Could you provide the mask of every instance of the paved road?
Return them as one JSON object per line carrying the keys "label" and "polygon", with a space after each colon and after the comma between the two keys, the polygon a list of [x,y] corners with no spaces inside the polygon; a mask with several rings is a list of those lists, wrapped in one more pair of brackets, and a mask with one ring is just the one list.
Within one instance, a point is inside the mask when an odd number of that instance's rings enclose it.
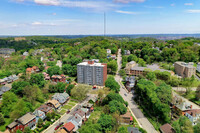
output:
{"label": "paved road", "polygon": [[62,122],[66,123],[68,119],[72,114],[72,113],[76,111],[80,105],[78,104],[71,110],[72,111],[68,114],[65,113],[62,117],[61,115],[61,118],[48,127],[45,131],[42,132],[45,133],[53,133],[56,131],[54,130],[58,124]]}
{"label": "paved road", "polygon": [[[186,92],[186,89],[183,87],[173,87],[171,88],[175,91],[181,91]],[[197,87],[192,87],[191,89],[192,91],[196,91],[197,89]]]}
{"label": "paved road", "polygon": [[[121,82],[122,78],[118,75],[118,72],[117,73],[116,77],[115,75],[115,79],[120,85],[120,94],[124,99],[126,101],[129,103],[129,107],[130,107],[137,120],[142,127],[143,128],[149,133],[157,133],[157,132],[153,126],[143,114],[139,108],[138,107],[138,106],[133,99],[134,97],[135,96],[131,93],[126,93],[128,92],[124,89],[122,88],[125,88]],[[121,59],[122,61],[121,53],[121,49],[119,49],[118,54],[117,60],[118,66],[118,70],[119,71],[121,67]]]}

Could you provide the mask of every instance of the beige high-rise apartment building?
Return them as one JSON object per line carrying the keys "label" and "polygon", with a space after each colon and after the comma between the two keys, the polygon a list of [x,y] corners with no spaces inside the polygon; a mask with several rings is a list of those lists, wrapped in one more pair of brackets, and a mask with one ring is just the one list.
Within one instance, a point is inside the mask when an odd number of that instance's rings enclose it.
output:
{"label": "beige high-rise apartment building", "polygon": [[174,65],[176,74],[183,77],[184,78],[189,77],[193,77],[191,76],[196,74],[196,69],[193,65],[193,62],[186,63],[184,62],[175,62],[175,64]]}

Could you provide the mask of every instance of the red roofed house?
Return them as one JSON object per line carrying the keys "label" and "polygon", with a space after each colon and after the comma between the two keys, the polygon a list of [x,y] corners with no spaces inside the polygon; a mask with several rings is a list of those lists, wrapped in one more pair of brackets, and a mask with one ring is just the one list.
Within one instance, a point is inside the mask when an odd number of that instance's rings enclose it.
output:
{"label": "red roofed house", "polygon": [[61,74],[63,75],[54,75],[51,77],[52,81],[57,82],[64,82],[65,84],[66,80],[66,79],[65,75]]}
{"label": "red roofed house", "polygon": [[34,72],[32,68],[27,68],[26,70],[26,74],[30,74]]}
{"label": "red roofed house", "polygon": [[71,122],[66,123],[63,127],[63,130],[64,128],[67,132],[68,133],[72,133],[75,127],[75,125]]}
{"label": "red roofed house", "polygon": [[175,131],[170,124],[167,123],[167,124],[162,125],[160,128],[161,133],[175,133]]}

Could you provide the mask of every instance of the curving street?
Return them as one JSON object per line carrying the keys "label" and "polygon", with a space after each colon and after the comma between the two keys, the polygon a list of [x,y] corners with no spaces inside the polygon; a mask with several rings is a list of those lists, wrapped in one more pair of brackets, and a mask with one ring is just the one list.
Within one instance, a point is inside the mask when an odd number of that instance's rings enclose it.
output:
{"label": "curving street", "polygon": [[134,94],[130,93],[128,93],[126,89],[122,89],[125,88],[123,84],[121,83],[122,79],[119,75],[118,72],[120,70],[121,66],[121,59],[122,61],[121,53],[121,49],[119,49],[117,58],[118,68],[117,75],[116,73],[115,80],[119,83],[120,87],[120,93],[119,91],[120,95],[124,98],[124,100],[128,102],[130,108],[133,113],[133,114],[138,122],[139,122],[139,125],[143,128],[149,133],[157,133],[157,132],[153,126],[143,114],[139,108],[138,107],[138,106],[133,99],[134,98]]}

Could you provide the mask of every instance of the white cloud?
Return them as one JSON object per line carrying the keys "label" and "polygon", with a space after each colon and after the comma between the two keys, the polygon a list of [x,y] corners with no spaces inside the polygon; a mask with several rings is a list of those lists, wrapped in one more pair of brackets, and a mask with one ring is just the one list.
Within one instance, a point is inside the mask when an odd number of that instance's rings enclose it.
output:
{"label": "white cloud", "polygon": [[56,26],[56,24],[52,23],[45,23],[37,21],[30,24],[33,26]]}
{"label": "white cloud", "polygon": [[130,14],[135,15],[140,13],[136,12],[127,11],[118,10],[116,11],[115,12],[123,14]]}
{"label": "white cloud", "polygon": [[192,3],[185,3],[184,5],[188,6],[192,6],[194,4]]}
{"label": "white cloud", "polygon": [[88,1],[84,1],[78,0],[80,1],[75,0],[77,1],[67,0],[34,0],[35,3],[40,5],[55,6],[71,7],[84,8],[98,9],[105,10],[110,9],[118,6],[116,4],[108,3],[110,2],[98,1],[91,1],[93,0]]}
{"label": "white cloud", "polygon": [[200,13],[200,10],[186,10],[187,13]]}
{"label": "white cloud", "polygon": [[174,4],[173,2],[171,5],[172,7],[176,5]]}
{"label": "white cloud", "polygon": [[114,2],[121,3],[128,3],[132,2],[141,3],[147,1],[145,0],[114,0]]}

